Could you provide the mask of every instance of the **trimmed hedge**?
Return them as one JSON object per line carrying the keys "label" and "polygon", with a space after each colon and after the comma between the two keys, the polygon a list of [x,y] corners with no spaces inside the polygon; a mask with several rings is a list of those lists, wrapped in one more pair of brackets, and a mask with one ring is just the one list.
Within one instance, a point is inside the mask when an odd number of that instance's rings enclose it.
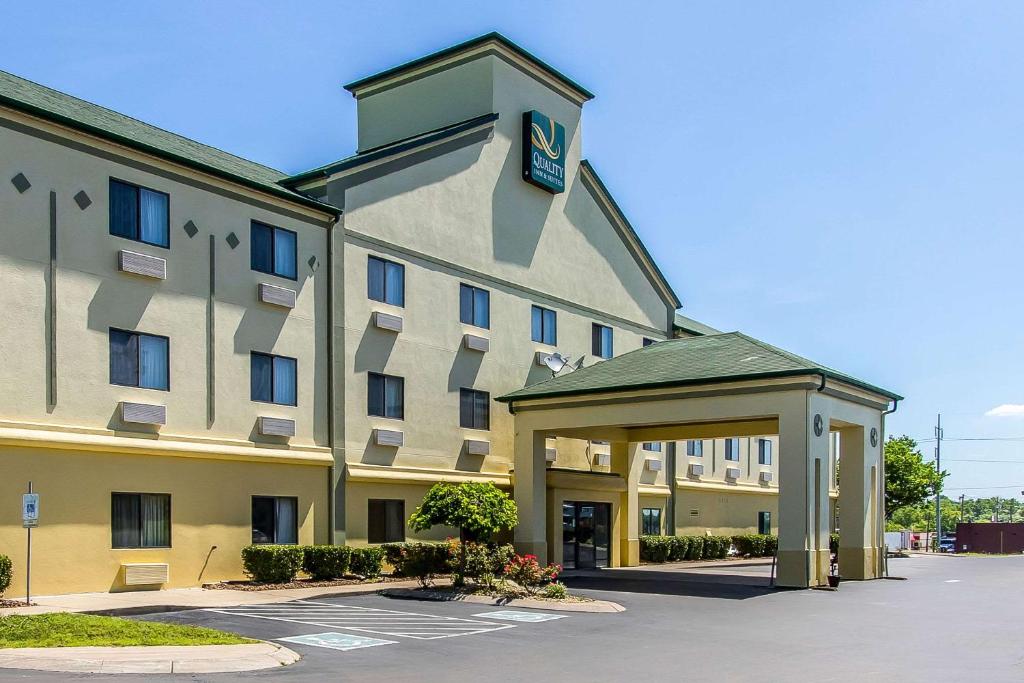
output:
{"label": "trimmed hedge", "polygon": [[375,578],[381,575],[385,552],[380,546],[366,546],[368,547],[351,548],[350,553],[349,568],[352,573],[361,575],[367,578]]}
{"label": "trimmed hedge", "polygon": [[312,578],[316,580],[332,580],[341,578],[348,572],[352,549],[346,546],[316,545],[302,547],[303,555],[302,570]]}
{"label": "trimmed hedge", "polygon": [[286,583],[293,580],[303,564],[304,554],[302,546],[266,545],[248,545],[242,549],[242,558],[244,571],[253,581],[261,583]]}
{"label": "trimmed hedge", "polygon": [[751,534],[732,536],[732,544],[736,549],[738,554],[742,556],[761,557],[769,557],[775,555],[778,541],[776,535]]}
{"label": "trimmed hedge", "polygon": [[404,542],[381,545],[386,562],[393,568],[393,576],[402,577],[418,578],[421,582],[428,582],[434,575],[451,573],[455,560],[454,547],[447,543]]}
{"label": "trimmed hedge", "polygon": [[640,554],[642,560],[656,563],[681,561],[685,560],[720,559],[727,556],[732,541],[730,537],[720,536],[692,535],[690,536],[643,536],[640,540]]}
{"label": "trimmed hedge", "polygon": [[10,586],[13,571],[11,559],[5,555],[0,555],[0,596],[2,596],[5,590]]}

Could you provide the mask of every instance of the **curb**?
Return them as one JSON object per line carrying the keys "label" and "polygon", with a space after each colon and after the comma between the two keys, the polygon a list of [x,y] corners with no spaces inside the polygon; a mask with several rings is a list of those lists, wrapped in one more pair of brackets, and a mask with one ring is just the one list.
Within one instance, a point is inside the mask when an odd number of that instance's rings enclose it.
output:
{"label": "curb", "polygon": [[554,611],[593,613],[612,613],[625,612],[626,608],[617,603],[603,600],[595,600],[584,602],[572,602],[560,603],[552,601],[526,598],[507,599],[483,595],[463,594],[456,594],[440,591],[404,588],[406,589],[385,589],[378,592],[384,597],[398,599],[443,602],[460,602],[501,607],[513,607]]}

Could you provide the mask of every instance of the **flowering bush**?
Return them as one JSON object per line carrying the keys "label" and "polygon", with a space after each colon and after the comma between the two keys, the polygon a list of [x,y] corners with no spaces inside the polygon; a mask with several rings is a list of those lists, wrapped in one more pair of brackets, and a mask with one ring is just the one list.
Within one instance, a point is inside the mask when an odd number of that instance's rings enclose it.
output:
{"label": "flowering bush", "polygon": [[521,555],[515,554],[505,567],[505,576],[532,593],[537,588],[556,579],[562,570],[562,566],[555,564],[549,564],[545,567],[541,567],[535,555]]}

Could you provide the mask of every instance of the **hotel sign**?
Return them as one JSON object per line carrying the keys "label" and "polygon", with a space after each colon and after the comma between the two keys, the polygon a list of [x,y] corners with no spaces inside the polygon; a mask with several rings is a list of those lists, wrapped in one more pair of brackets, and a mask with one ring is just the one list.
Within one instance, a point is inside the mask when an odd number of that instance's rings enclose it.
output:
{"label": "hotel sign", "polygon": [[523,177],[526,181],[552,193],[564,192],[565,187],[565,163],[566,151],[564,127],[536,110],[523,113]]}

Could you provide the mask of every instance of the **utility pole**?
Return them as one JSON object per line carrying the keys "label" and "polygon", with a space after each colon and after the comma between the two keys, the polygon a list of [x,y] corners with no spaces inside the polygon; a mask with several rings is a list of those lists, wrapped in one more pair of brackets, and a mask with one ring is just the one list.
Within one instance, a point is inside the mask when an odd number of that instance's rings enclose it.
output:
{"label": "utility pole", "polygon": [[960,523],[964,523],[964,504],[965,494],[960,494]]}
{"label": "utility pole", "polygon": [[[935,500],[935,525],[936,537],[934,550],[938,551],[938,545],[941,540],[941,482],[937,480]],[[935,430],[936,439],[935,458],[936,474],[941,476],[941,444],[943,436],[943,431],[941,427],[941,414],[938,414]]]}

